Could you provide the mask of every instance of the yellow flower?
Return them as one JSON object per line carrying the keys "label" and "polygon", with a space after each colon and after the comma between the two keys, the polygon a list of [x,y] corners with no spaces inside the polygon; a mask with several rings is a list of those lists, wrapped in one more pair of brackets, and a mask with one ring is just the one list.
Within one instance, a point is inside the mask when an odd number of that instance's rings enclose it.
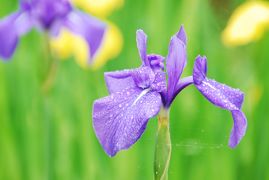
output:
{"label": "yellow flower", "polygon": [[81,8],[86,11],[91,13],[92,15],[100,17],[106,17],[114,10],[119,8],[123,6],[124,0],[72,0],[75,5],[80,8]]}
{"label": "yellow flower", "polygon": [[[83,68],[90,68],[95,69],[99,68],[105,64],[109,60],[116,57],[120,53],[123,46],[123,38],[121,33],[117,26],[110,22],[106,21],[107,27],[102,43],[96,54],[94,55],[93,59],[90,59],[90,48],[87,43],[82,37],[71,32],[66,29],[62,29],[59,35],[51,40],[51,46],[55,54],[61,59],[65,59],[71,56],[73,56],[78,64]],[[118,7],[123,4],[123,0],[73,0],[74,4],[75,5],[89,11],[90,14],[94,14],[95,16],[104,18],[104,16],[109,14],[112,10]]]}
{"label": "yellow flower", "polygon": [[269,2],[261,1],[249,1],[251,2],[247,2],[236,9],[232,15],[229,21],[227,26],[223,32],[222,37],[223,42],[227,45],[230,46],[242,45],[255,41],[259,40],[262,36],[264,32],[269,26]]}

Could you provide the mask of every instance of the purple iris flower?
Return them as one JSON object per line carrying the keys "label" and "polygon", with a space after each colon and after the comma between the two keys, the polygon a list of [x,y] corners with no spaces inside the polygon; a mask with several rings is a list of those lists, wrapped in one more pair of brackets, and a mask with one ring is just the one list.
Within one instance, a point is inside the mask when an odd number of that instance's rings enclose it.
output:
{"label": "purple iris flower", "polygon": [[76,34],[84,38],[88,44],[91,57],[95,55],[102,42],[103,38],[106,28],[106,24],[93,17],[75,9],[68,0],[21,0],[19,10],[11,14],[0,21],[0,57],[4,59],[9,59],[13,54],[18,43],[20,37],[30,31],[34,26],[38,29],[47,31],[53,36],[57,36],[61,28],[66,28]]}
{"label": "purple iris flower", "polygon": [[114,156],[119,150],[127,149],[137,141],[143,133],[147,125],[149,119],[157,115],[162,107],[168,110],[175,98],[184,88],[192,84],[212,103],[217,106],[230,111],[234,121],[234,125],[231,133],[229,145],[233,148],[238,144],[244,135],[246,130],[247,124],[246,118],[241,108],[244,99],[244,95],[240,90],[234,89],[226,85],[217,82],[206,77],[207,67],[206,57],[197,56],[192,76],[187,77],[180,79],[182,73],[186,65],[186,44],[187,38],[183,27],[181,27],[178,33],[171,38],[168,55],[166,58],[166,72],[164,65],[165,58],[160,55],[154,54],[147,54],[147,35],[141,30],[137,30],[137,45],[142,63],[139,68],[105,73],[105,80],[110,95],[95,101],[93,107],[93,126],[98,139],[106,153],[110,156]]}

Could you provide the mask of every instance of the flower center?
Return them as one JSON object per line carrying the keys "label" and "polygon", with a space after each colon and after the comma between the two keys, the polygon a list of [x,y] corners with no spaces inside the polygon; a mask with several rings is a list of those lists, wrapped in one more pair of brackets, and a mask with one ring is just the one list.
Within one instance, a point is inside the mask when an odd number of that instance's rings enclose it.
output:
{"label": "flower center", "polygon": [[155,71],[158,70],[164,70],[164,63],[163,63],[165,58],[159,55],[155,54],[149,54],[151,55],[147,55],[148,60],[150,63],[151,68]]}
{"label": "flower center", "polygon": [[143,89],[145,89],[149,88],[154,81],[155,79],[155,74],[150,67],[145,66],[140,68],[138,68],[135,72],[134,71],[133,78],[137,86]]}
{"label": "flower center", "polygon": [[71,3],[66,0],[32,0],[30,1],[23,1],[21,7],[28,12],[46,29],[50,28],[53,23],[58,20],[61,19],[65,18],[72,9]]}

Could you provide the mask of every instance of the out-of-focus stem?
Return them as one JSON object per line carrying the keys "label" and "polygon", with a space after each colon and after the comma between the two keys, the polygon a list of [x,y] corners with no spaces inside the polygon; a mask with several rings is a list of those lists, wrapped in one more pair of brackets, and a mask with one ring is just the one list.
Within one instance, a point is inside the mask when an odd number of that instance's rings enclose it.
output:
{"label": "out-of-focus stem", "polygon": [[167,180],[168,178],[168,170],[170,162],[171,152],[171,141],[170,137],[169,120],[169,109],[162,108],[159,114],[158,119],[158,129],[157,133],[155,151],[154,170],[155,180]]}
{"label": "out-of-focus stem", "polygon": [[45,69],[46,67],[45,75],[45,79],[42,84],[42,90],[45,94],[46,93],[50,90],[53,85],[55,78],[57,70],[57,62],[55,58],[52,53],[50,43],[49,35],[46,32],[45,37],[45,55],[47,63]]}

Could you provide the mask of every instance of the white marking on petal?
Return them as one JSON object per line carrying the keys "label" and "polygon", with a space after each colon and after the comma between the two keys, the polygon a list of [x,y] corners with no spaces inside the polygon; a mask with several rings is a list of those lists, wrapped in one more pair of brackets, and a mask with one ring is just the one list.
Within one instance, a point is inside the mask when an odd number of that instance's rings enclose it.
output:
{"label": "white marking on petal", "polygon": [[145,95],[152,89],[149,88],[144,90],[143,90],[138,97],[137,97],[132,105],[133,107],[137,102],[137,101],[143,97]]}
{"label": "white marking on petal", "polygon": [[218,90],[216,88],[207,82],[203,81],[202,83],[212,88],[214,90]]}

